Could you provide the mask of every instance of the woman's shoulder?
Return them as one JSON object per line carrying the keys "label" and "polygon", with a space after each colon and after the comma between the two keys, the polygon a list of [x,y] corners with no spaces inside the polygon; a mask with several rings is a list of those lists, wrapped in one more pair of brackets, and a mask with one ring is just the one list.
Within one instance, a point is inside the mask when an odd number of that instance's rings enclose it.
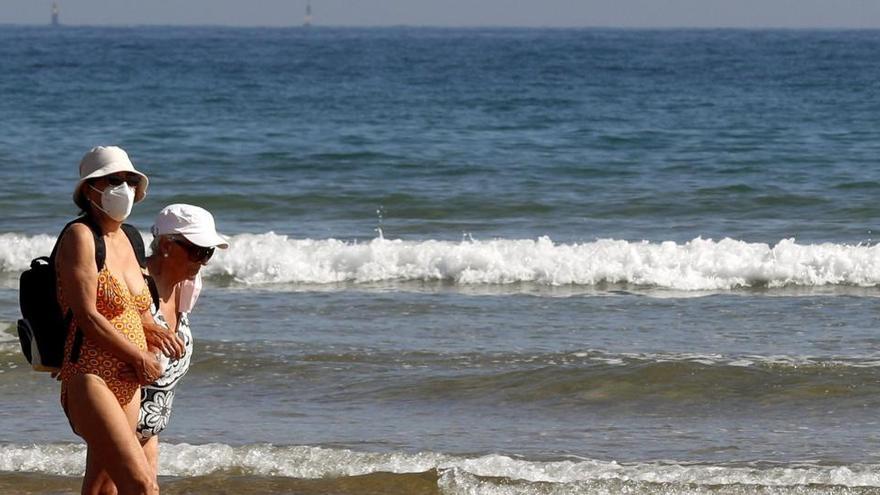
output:
{"label": "woman's shoulder", "polygon": [[94,235],[90,228],[83,223],[78,222],[69,224],[62,234],[60,240],[62,244],[59,248],[63,248],[64,244],[71,243],[76,245],[85,244],[93,244]]}
{"label": "woman's shoulder", "polygon": [[71,223],[64,231],[59,239],[58,252],[58,257],[63,260],[86,259],[93,259],[95,250],[94,236],[90,228],[86,225],[82,223]]}
{"label": "woman's shoulder", "polygon": [[91,228],[84,222],[80,221],[73,221],[68,224],[65,230],[65,234],[75,232],[80,234],[78,235],[87,235],[91,236],[92,232]]}

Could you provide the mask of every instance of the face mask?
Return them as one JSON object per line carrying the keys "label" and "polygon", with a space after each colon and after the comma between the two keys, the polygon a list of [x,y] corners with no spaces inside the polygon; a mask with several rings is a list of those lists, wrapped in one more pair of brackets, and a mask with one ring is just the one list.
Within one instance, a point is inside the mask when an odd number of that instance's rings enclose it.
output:
{"label": "face mask", "polygon": [[179,296],[178,307],[178,312],[188,313],[192,311],[199,296],[202,286],[201,274],[197,274],[193,279],[186,279],[179,283],[178,296]]}
{"label": "face mask", "polygon": [[[107,214],[111,219],[121,222],[125,220],[130,214],[134,201],[135,193],[134,189],[127,185],[127,183],[123,183],[117,186],[105,188],[101,193],[101,206],[95,204],[95,207]],[[91,188],[98,191],[95,187]]]}

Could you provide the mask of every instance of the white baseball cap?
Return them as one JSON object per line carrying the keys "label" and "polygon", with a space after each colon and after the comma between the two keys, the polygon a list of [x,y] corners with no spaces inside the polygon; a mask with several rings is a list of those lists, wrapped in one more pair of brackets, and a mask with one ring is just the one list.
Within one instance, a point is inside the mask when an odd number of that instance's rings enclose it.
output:
{"label": "white baseball cap", "polygon": [[136,170],[128,155],[123,149],[116,146],[98,146],[93,148],[84,155],[79,164],[79,171],[80,179],[77,183],[73,193],[73,201],[82,208],[84,201],[82,194],[82,190],[87,181],[120,172],[127,172],[139,175],[142,179],[135,189],[135,203],[142,201],[145,197],[149,181],[146,175]]}
{"label": "white baseball cap", "polygon": [[200,207],[187,204],[171,204],[162,209],[157,216],[151,229],[153,236],[173,234],[180,234],[190,242],[201,247],[218,247],[225,250],[228,246],[228,242],[216,232],[214,219],[211,213]]}

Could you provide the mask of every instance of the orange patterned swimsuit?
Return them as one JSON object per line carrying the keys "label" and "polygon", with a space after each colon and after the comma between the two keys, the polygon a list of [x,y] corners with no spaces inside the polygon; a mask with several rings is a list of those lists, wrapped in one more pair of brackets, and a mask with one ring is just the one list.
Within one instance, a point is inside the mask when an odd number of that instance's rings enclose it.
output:
{"label": "orange patterned swimsuit", "polygon": [[[64,359],[60,374],[62,382],[61,393],[61,402],[66,412],[67,406],[67,381],[75,375],[84,374],[93,374],[103,379],[121,405],[128,404],[140,389],[140,384],[120,379],[119,375],[128,365],[109,351],[103,348],[87,336],[83,335],[78,362],[70,362],[75,332],[75,321],[72,321],[66,338]],[[138,295],[131,294],[127,286],[112,275],[106,266],[97,274],[97,285],[96,309],[124,336],[142,350],[147,348],[140,314],[150,308],[151,300],[149,289],[145,286],[143,292]],[[58,287],[58,298],[65,313],[69,310],[64,301],[59,282]]]}

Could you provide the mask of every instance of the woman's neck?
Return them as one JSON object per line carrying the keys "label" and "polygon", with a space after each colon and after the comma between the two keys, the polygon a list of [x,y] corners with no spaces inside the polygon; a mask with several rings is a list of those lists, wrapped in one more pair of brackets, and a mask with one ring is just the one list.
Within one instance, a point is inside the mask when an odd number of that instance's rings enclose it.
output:
{"label": "woman's neck", "polygon": [[93,210],[87,214],[92,223],[98,227],[103,235],[114,233],[119,231],[123,222],[120,222],[113,219],[99,211]]}
{"label": "woman's neck", "polygon": [[165,300],[168,300],[172,294],[175,286],[186,278],[184,274],[174,273],[174,270],[164,264],[162,258],[156,254],[151,254],[146,260],[148,270],[151,277],[155,280],[160,297]]}

